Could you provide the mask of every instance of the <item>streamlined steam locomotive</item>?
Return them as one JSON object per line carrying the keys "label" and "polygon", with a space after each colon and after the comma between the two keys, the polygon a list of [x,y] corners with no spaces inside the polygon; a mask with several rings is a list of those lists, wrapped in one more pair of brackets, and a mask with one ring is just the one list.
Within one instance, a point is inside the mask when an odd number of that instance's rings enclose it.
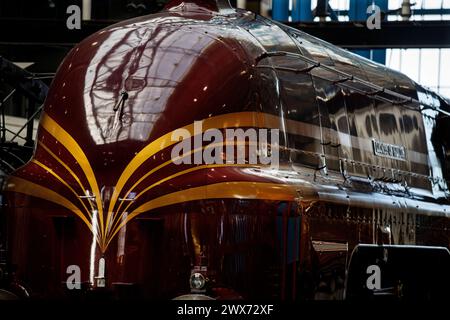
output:
{"label": "streamlined steam locomotive", "polygon": [[[5,223],[8,263],[3,273],[7,280],[3,292],[12,296],[37,298],[84,297],[182,299],[263,299],[286,300],[311,299],[441,298],[449,295],[450,204],[448,184],[450,180],[450,101],[416,84],[404,75],[284,25],[243,10],[233,9],[221,1],[199,0],[174,0],[160,13],[115,24],[85,39],[68,54],[58,71],[47,96],[33,159],[10,176],[5,189]],[[173,141],[173,133],[180,129],[192,134],[185,139],[195,139],[195,123],[201,121],[203,134],[213,129],[223,132],[229,129],[279,130],[279,140],[264,150],[268,153],[278,152],[278,166],[250,162],[250,143],[244,143],[245,162],[224,161],[216,163],[174,162],[172,151],[180,140]],[[190,155],[206,149],[205,142]]]}

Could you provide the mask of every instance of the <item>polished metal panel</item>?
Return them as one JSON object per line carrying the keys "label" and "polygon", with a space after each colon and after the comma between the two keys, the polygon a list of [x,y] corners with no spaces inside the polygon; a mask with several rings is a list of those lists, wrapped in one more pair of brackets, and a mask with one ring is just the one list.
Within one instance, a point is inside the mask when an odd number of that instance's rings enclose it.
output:
{"label": "polished metal panel", "polygon": [[[268,77],[268,73],[272,73],[274,85],[279,96],[279,104],[280,110],[275,113],[279,114],[284,124],[286,131],[291,133],[287,136],[287,147],[289,148],[290,160],[294,166],[305,165],[314,168],[323,168],[325,164],[322,156],[323,152],[321,127],[319,111],[317,105],[312,80],[310,75],[303,73],[298,73],[287,70],[283,70],[283,66],[292,69],[302,70],[308,67],[306,63],[298,59],[280,56],[265,59],[258,67],[262,69],[261,74],[264,77]],[[260,19],[259,24],[247,24],[246,28],[264,48],[266,52],[281,48],[285,51],[300,55],[300,51],[296,44],[278,25],[270,23],[265,19]],[[311,128],[306,135],[295,128],[299,125],[295,121],[303,123]],[[271,112],[263,109],[262,112]]]}

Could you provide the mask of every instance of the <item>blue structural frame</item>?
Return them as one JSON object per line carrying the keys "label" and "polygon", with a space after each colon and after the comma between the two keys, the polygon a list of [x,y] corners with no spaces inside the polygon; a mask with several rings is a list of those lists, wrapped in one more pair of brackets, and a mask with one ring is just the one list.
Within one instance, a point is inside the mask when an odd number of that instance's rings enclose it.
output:
{"label": "blue structural frame", "polygon": [[272,3],[272,18],[275,20],[284,22],[288,21],[289,15],[289,0],[273,0]]}
{"label": "blue structural frame", "polygon": [[[292,20],[293,22],[304,21],[313,21],[313,16],[311,8],[311,0],[293,0],[292,12],[291,17],[292,15]],[[278,0],[273,0],[276,1]]]}
{"label": "blue structural frame", "polygon": [[[313,21],[313,14],[311,8],[311,0],[293,0],[292,13],[289,12],[289,0],[272,0],[272,19],[284,22],[288,21],[290,13],[293,22],[304,21],[306,22]],[[368,17],[367,11],[368,7],[374,4],[380,7],[381,10],[386,13],[388,12],[388,0],[350,0],[350,7],[348,13],[350,21],[366,21]],[[382,64],[386,64],[386,49],[376,49],[372,50],[354,50],[355,53]],[[334,19],[337,19],[336,14]]]}
{"label": "blue structural frame", "polygon": [[292,21],[296,22],[301,21],[313,21],[313,16],[311,8],[311,0],[293,0],[292,13],[289,12],[289,0],[272,0],[272,19],[280,21],[288,21],[289,15],[291,14]]}
{"label": "blue structural frame", "polygon": [[[367,8],[373,4],[377,5],[383,12],[388,12],[388,0],[350,0],[349,17],[349,21],[365,21],[368,17]],[[379,63],[384,64],[386,63],[386,49],[376,49],[372,50],[353,50],[353,52],[367,58]]]}

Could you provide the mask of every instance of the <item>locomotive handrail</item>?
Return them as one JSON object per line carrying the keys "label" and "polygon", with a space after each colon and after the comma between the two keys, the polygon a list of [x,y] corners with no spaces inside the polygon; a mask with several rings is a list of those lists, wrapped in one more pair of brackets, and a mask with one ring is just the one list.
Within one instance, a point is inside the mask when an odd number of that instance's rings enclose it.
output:
{"label": "locomotive handrail", "polygon": [[314,69],[318,67],[317,65],[313,65],[313,66],[301,69],[292,68],[288,67],[273,66],[267,65],[261,65],[256,67],[261,68],[265,68],[277,70],[294,72],[295,73],[307,73]]}
{"label": "locomotive handrail", "polygon": [[[322,64],[319,62],[297,53],[282,51],[274,51],[272,52],[264,52],[255,59],[255,66],[264,68],[271,67],[276,70],[299,72],[303,70],[308,73],[315,68],[321,68],[344,78],[339,80],[332,80],[321,77],[318,77],[324,80],[330,81],[337,85],[344,85],[351,89],[360,93],[391,104],[406,107],[406,104],[415,104],[419,106],[419,109],[413,109],[421,112],[424,110],[431,109],[450,117],[450,113],[435,106],[425,103],[413,98],[372,83],[326,65]],[[278,56],[288,56],[300,59],[314,66],[302,69],[297,69],[285,67],[269,66],[268,65],[258,66],[259,63],[266,58],[271,57],[275,57]],[[372,92],[367,92],[357,88],[352,87],[348,85],[348,81],[356,82],[373,90]],[[396,98],[399,100],[389,100],[378,95],[382,93]],[[426,108],[421,108],[422,105]]]}
{"label": "locomotive handrail", "polygon": [[[412,108],[405,105],[405,100],[399,101],[391,100],[377,95],[377,94],[386,92],[384,87],[379,90],[373,90],[372,92],[368,92],[354,87],[349,86],[347,83],[350,79],[346,78],[339,81],[333,81],[327,78],[322,77],[316,74],[315,77],[323,80],[332,82],[333,84],[346,87],[350,89],[363,95],[369,96],[374,98],[380,101],[388,103],[395,105],[401,105],[405,108],[415,111],[422,111],[428,108],[428,106],[420,110],[416,108]],[[266,68],[275,70],[288,71],[299,73],[303,70],[316,68],[315,67],[311,68],[297,69],[294,68],[265,65],[257,66],[259,68]]]}
{"label": "locomotive handrail", "polygon": [[83,199],[95,200],[96,198],[96,196],[94,195],[85,195],[81,196],[78,196],[78,198]]}

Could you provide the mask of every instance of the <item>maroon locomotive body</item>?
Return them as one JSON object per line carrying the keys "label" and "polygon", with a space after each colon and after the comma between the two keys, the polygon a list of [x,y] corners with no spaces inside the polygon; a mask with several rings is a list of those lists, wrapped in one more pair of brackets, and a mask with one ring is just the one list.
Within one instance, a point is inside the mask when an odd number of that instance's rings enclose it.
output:
{"label": "maroon locomotive body", "polygon": [[[71,51],[59,69],[48,94],[40,124],[35,152],[32,160],[9,177],[5,192],[9,282],[5,289],[18,296],[40,298],[65,297],[102,294],[111,297],[177,298],[254,299],[339,299],[387,293],[399,297],[413,287],[397,269],[403,260],[422,266],[425,260],[439,262],[435,270],[448,266],[450,240],[449,165],[449,102],[400,74],[301,32],[243,10],[235,10],[212,1],[172,1],[163,12],[114,25],[89,37]],[[194,121],[202,121],[202,129],[279,129],[279,167],[247,163],[175,163],[170,155],[176,143],[171,138],[174,131],[181,128],[194,134]],[[381,270],[381,286],[370,289],[368,267],[375,265]],[[435,271],[442,281],[448,281],[446,274]]]}

